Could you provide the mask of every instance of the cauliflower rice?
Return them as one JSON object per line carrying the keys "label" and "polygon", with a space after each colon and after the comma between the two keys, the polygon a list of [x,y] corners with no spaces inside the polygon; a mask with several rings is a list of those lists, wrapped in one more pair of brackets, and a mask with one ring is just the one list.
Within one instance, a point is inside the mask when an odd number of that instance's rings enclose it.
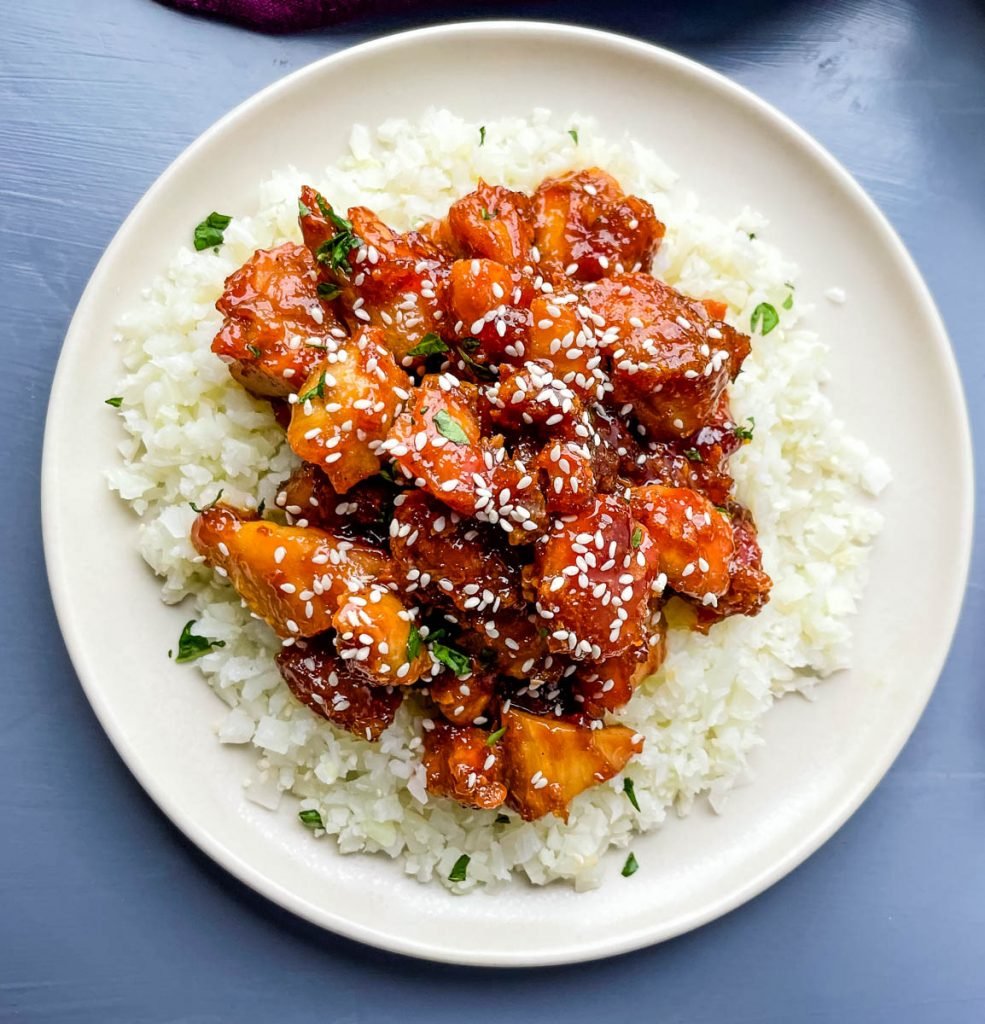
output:
{"label": "cauliflower rice", "polygon": [[[229,709],[217,732],[220,743],[253,745],[258,763],[244,795],[272,810],[286,797],[317,811],[342,852],[385,852],[421,882],[435,878],[458,892],[521,874],[537,884],[568,878],[580,889],[596,885],[603,852],[661,824],[672,807],[683,814],[701,794],[719,811],[760,741],[760,721],[775,699],[793,691],[810,696],[816,680],[848,665],[849,621],[864,586],[868,549],[882,523],[870,500],[890,479],[886,465],[846,432],[823,392],[827,347],[799,322],[804,311],[795,296],[796,267],[762,238],[767,221],[746,208],[726,222],[702,213],[696,196],[676,186],[674,174],[654,153],[630,139],[606,140],[588,118],[555,119],[546,111],[487,123],[481,147],[478,126],[439,109],[414,122],[390,120],[374,131],[353,127],[348,154],[320,174],[279,171],[261,184],[254,214],[236,213],[218,252],[181,249],[121,326],[123,443],[109,483],[140,517],[139,553],[162,579],[165,602],[193,601],[200,633],[226,642],[196,663]],[[626,767],[641,810],[629,804],[621,775],[576,797],[567,824],[552,816],[530,823],[495,824],[496,815],[427,796],[420,756],[420,714],[406,701],[377,745],[336,729],[293,699],[272,660],[280,641],[242,607],[238,595],[202,565],[188,538],[195,514],[188,502],[207,503],[223,488],[225,501],[251,508],[261,496],[271,507],[279,484],[297,463],[268,407],[237,384],[209,347],[222,319],[213,307],[227,277],[257,250],[299,238],[297,196],[302,182],[314,185],[337,206],[366,205],[399,230],[446,211],[478,178],[530,192],[546,176],[596,164],[615,175],[625,189],[650,201],[668,229],[655,268],[658,275],[690,296],[727,301],[729,322],[749,332],[751,311],[764,300],[781,312],[779,327],[753,339],[753,349],[731,391],[736,422],[755,415],[755,438],[731,459],[738,497],[755,515],[766,568],[774,580],[771,601],[757,618],[730,617],[706,635],[671,629],[667,660],[615,717],[645,736],[645,750]],[[464,851],[471,856],[466,882],[448,882],[450,868]]]}

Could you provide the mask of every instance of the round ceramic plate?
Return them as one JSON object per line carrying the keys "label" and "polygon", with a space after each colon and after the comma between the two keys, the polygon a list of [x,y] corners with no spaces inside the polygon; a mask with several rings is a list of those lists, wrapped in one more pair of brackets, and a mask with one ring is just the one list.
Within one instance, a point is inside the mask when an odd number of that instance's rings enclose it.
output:
{"label": "round ceramic plate", "polygon": [[[932,299],[898,238],[848,174],[791,122],[731,82],[681,57],[628,39],[580,29],[527,22],[445,26],[386,38],[315,63],[263,91],[212,127],[163,174],[122,226],[94,273],[69,330],[51,394],[43,466],[44,532],[50,582],[62,630],[87,695],[113,744],[153,799],[199,847],[254,889],[317,924],[374,945],[422,957],[477,964],[526,965],[568,962],[619,953],[682,933],[739,905],[794,868],[841,825],[883,776],[913,728],[941,669],[958,615],[970,553],[972,477],[969,432],[955,363]],[[213,731],[225,708],[198,675],[166,660],[183,615],[159,603],[157,583],[135,553],[135,519],[106,488],[104,469],[116,458],[117,423],[99,411],[120,373],[112,338],[116,322],[221,195],[223,208],[249,209],[259,180],[284,165],[321,166],[342,154],[352,122],[375,124],[395,115],[414,117],[435,100],[476,121],[526,112],[534,105],[597,116],[613,138],[627,131],[659,152],[721,217],[748,203],[769,216],[771,239],[802,267],[801,299],[817,302],[809,323],[833,344],[831,396],[850,429],[888,459],[896,478],[880,503],[887,523],[873,554],[870,584],[856,622],[854,668],[824,684],[818,701],[784,700],[766,717],[766,745],[755,755],[756,782],[735,791],[722,817],[700,809],[633,843],[642,869],[630,881],[617,877],[623,856],[612,855],[601,889],[579,895],[563,883],[539,889],[520,881],[492,895],[453,896],[437,884],[420,885],[382,856],[339,856],[331,842],[316,842],[298,826],[289,800],[277,815],[246,802],[240,786],[253,754],[219,745]],[[850,303],[836,307],[821,296],[833,284],[849,288]],[[920,605],[906,599],[919,580]]]}

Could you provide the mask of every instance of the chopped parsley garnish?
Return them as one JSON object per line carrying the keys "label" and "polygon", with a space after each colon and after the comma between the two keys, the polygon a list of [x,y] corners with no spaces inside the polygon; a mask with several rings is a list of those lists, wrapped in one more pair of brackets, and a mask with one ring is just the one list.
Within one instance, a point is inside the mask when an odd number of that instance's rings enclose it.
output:
{"label": "chopped parsley garnish", "polygon": [[631,545],[633,549],[637,548],[641,545],[643,537],[642,527],[638,526],[634,528],[631,538]]}
{"label": "chopped parsley garnish", "polygon": [[258,518],[263,516],[266,504],[266,500],[262,498],[257,506],[256,511]]}
{"label": "chopped parsley garnish", "polygon": [[720,505],[715,505],[716,510],[726,517],[731,519],[732,515],[728,508],[724,506]]}
{"label": "chopped parsley garnish", "polygon": [[342,290],[336,284],[329,282],[320,282],[317,286],[317,294],[322,298],[330,301],[336,299]]}
{"label": "chopped parsley garnish", "polygon": [[308,391],[298,396],[298,402],[302,403],[316,397],[323,398],[325,390],[327,369],[323,369],[316,384]]}
{"label": "chopped parsley garnish", "polygon": [[765,336],[773,330],[779,323],[779,316],[774,306],[769,303],[763,302],[756,306],[751,316],[751,329],[754,334],[761,322],[761,334]]}
{"label": "chopped parsley garnish", "polygon": [[462,854],[455,862],[448,877],[449,881],[460,882],[466,880],[468,866],[470,862],[470,856],[467,854]]}
{"label": "chopped parsley garnish", "polygon": [[434,415],[433,420],[436,429],[449,440],[460,445],[468,444],[468,438],[461,426],[447,411],[442,409]]}
{"label": "chopped parsley garnish", "polygon": [[437,660],[449,668],[457,675],[465,675],[470,671],[471,663],[469,657],[461,651],[438,642],[433,642],[430,647],[431,651]]}
{"label": "chopped parsley garnish", "polygon": [[379,471],[379,475],[386,481],[390,483],[396,483],[392,467],[386,464],[382,464]]}
{"label": "chopped parsley garnish", "polygon": [[473,351],[478,347],[478,339],[468,338],[463,341],[458,353],[463,364],[480,380],[492,381],[497,379],[497,373],[493,368],[487,365],[478,363],[469,353],[465,346],[466,342],[474,342]]}
{"label": "chopped parsley garnish", "polygon": [[262,350],[257,346],[251,344],[247,344],[246,349],[256,358],[261,358],[262,354]]}
{"label": "chopped parsley garnish", "polygon": [[201,514],[213,508],[219,501],[223,493],[224,489],[219,489],[219,490],[215,497],[211,502],[200,508],[193,501],[188,503],[194,512]]}
{"label": "chopped parsley garnish", "polygon": [[498,208],[491,211],[485,207],[481,207],[481,217],[484,221],[488,221],[494,219],[498,216]]}
{"label": "chopped parsley garnish", "polygon": [[221,245],[224,239],[224,232],[233,218],[213,211],[208,217],[197,225],[194,231],[193,242],[194,248],[198,251]]}
{"label": "chopped parsley garnish", "polygon": [[427,356],[445,353],[449,351],[447,344],[434,332],[429,332],[411,349],[406,353],[410,356]]}
{"label": "chopped parsley garnish", "polygon": [[782,308],[786,310],[790,310],[793,305],[793,293],[791,292],[786,298],[782,304]]}
{"label": "chopped parsley garnish", "polygon": [[120,408],[123,402],[122,396],[115,396],[105,400],[105,404],[109,405],[115,408]]}
{"label": "chopped parsley garnish", "polygon": [[178,651],[175,662],[179,664],[191,662],[207,654],[214,649],[225,646],[225,641],[206,638],[192,633],[192,628],[195,624],[195,620],[191,620],[186,623],[179,638]]}
{"label": "chopped parsley garnish", "polygon": [[413,661],[420,653],[422,642],[421,635],[415,624],[411,624],[406,646],[407,661]]}
{"label": "chopped parsley garnish", "polygon": [[577,129],[569,129],[568,133],[576,145],[579,143],[579,137]]}
{"label": "chopped parsley garnish", "polygon": [[300,198],[298,201],[298,213],[299,217],[307,217],[312,215],[312,211]]}
{"label": "chopped parsley garnish", "polygon": [[483,146],[485,142],[486,132],[486,128],[484,125],[480,126],[479,131],[480,140],[479,145]]}
{"label": "chopped parsley garnish", "polygon": [[319,812],[316,809],[300,810],[298,817],[303,824],[311,828],[324,828],[324,823]]}
{"label": "chopped parsley garnish", "polygon": [[634,854],[630,852],[621,871],[622,877],[629,877],[638,871],[639,866]]}
{"label": "chopped parsley garnish", "polygon": [[459,345],[462,350],[470,353],[476,351],[480,346],[480,340],[472,336],[468,336],[460,340]]}
{"label": "chopped parsley garnish", "polygon": [[747,232],[747,235],[750,240],[755,240],[757,236],[756,233],[752,232]]}
{"label": "chopped parsley garnish", "polygon": [[337,230],[335,235],[321,244],[315,254],[318,261],[334,270],[341,270],[347,274],[352,269],[347,258],[352,249],[358,248],[363,242],[353,233],[351,221],[341,217],[332,211],[322,197],[317,195],[318,204],[323,214]]}
{"label": "chopped parsley garnish", "polygon": [[641,809],[636,796],[633,779],[628,778],[624,778],[623,787],[624,792],[632,806],[639,812]]}
{"label": "chopped parsley garnish", "polygon": [[689,461],[696,462],[703,462],[702,456],[699,450],[692,447],[693,448],[686,449],[683,454]]}
{"label": "chopped parsley garnish", "polygon": [[489,734],[486,741],[486,745],[490,747],[494,746],[502,737],[505,733],[507,729],[507,726],[501,726],[500,728]]}
{"label": "chopped parsley garnish", "polygon": [[755,426],[755,418],[752,416],[746,418],[750,426],[746,427],[737,425],[734,428],[734,432],[737,437],[744,442],[748,442],[753,439]]}
{"label": "chopped parsley garnish", "polygon": [[495,820],[495,824],[507,824],[510,822],[510,818],[504,814],[497,814]]}

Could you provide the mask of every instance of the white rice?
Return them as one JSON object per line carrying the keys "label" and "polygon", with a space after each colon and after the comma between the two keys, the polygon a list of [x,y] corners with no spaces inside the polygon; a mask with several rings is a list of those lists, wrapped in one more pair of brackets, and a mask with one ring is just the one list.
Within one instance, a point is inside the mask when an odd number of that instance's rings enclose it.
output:
{"label": "white rice", "polygon": [[[254,745],[258,764],[244,796],[273,810],[287,793],[318,812],[343,853],[379,851],[401,860],[406,873],[462,891],[522,874],[536,883],[569,878],[579,890],[597,884],[601,854],[662,823],[671,806],[684,813],[700,793],[718,810],[760,741],[760,721],[777,697],[794,690],[809,694],[815,680],[847,665],[851,617],[863,588],[868,548],[882,523],[870,500],[889,480],[888,467],[846,432],[823,392],[827,347],[800,323],[801,303],[783,310],[797,268],[762,238],[767,222],[747,209],[725,222],[706,215],[655,154],[630,139],[606,140],[590,120],[574,116],[565,123],[538,109],[528,118],[488,122],[482,147],[478,127],[444,111],[431,111],[417,123],[400,120],[352,131],[349,153],[319,175],[283,170],[261,185],[255,208],[235,211],[220,252],[180,250],[121,327],[123,443],[109,482],[140,518],[140,552],[163,581],[163,599],[170,604],[191,596],[200,620],[195,632],[227,642],[196,663],[229,710],[217,733],[221,743]],[[690,295],[727,301],[730,321],[747,332],[755,305],[768,300],[781,314],[780,325],[755,344],[732,393],[735,418],[755,417],[755,438],[732,459],[738,497],[755,513],[766,566],[775,583],[770,603],[757,618],[733,617],[704,636],[672,629],[666,663],[618,717],[646,736],[644,752],[628,766],[641,811],[629,805],[621,776],[576,798],[567,825],[552,816],[533,823],[494,824],[495,812],[474,812],[425,793],[417,714],[407,702],[377,745],[337,730],[294,701],[272,661],[279,640],[242,608],[236,594],[201,565],[187,537],[195,514],[187,502],[209,502],[222,487],[225,500],[247,506],[262,497],[269,503],[295,462],[267,406],[247,395],[208,348],[221,320],[213,307],[226,277],[259,248],[298,238],[297,195],[302,181],[316,185],[338,206],[366,204],[399,229],[442,213],[479,178],[531,191],[544,176],[593,164],[611,171],[627,190],[648,198],[669,229],[657,262],[657,273]],[[463,851],[471,856],[466,882],[448,882],[450,868]]]}

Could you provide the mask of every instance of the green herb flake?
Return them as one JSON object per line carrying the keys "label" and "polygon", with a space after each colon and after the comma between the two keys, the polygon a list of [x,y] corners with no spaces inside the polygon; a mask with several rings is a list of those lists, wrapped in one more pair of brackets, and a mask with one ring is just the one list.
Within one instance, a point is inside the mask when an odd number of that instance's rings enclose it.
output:
{"label": "green herb flake", "polygon": [[316,290],[320,298],[330,301],[338,297],[342,290],[335,284],[331,282],[319,282]]}
{"label": "green herb flake", "polygon": [[643,532],[641,527],[639,526],[634,528],[631,538],[631,546],[635,549],[641,545],[643,538]]}
{"label": "green herb flake", "polygon": [[459,676],[467,674],[471,667],[471,662],[468,656],[459,650],[438,642],[433,642],[430,648],[435,658]]}
{"label": "green herb flake", "polygon": [[302,218],[312,216],[312,211],[300,198],[298,201],[298,215]]}
{"label": "green herb flake", "polygon": [[105,400],[105,404],[113,407],[119,409],[122,405],[124,399],[120,396],[115,396]]}
{"label": "green herb flake", "polygon": [[264,513],[265,509],[266,503],[265,499],[261,499],[257,506],[256,511],[258,517],[262,517]]}
{"label": "green herb flake", "polygon": [[461,882],[466,880],[468,866],[470,862],[470,856],[466,854],[462,854],[456,861],[451,870],[448,879],[453,882]]}
{"label": "green herb flake", "polygon": [[639,865],[633,853],[630,852],[621,871],[622,877],[629,877],[636,873],[639,867]]}
{"label": "green herb flake", "polygon": [[211,502],[200,508],[195,503],[190,501],[188,504],[196,513],[201,514],[213,508],[219,501],[223,493],[224,489],[220,488],[215,497]]}
{"label": "green herb flake", "polygon": [[209,216],[197,225],[194,231],[193,240],[194,248],[198,251],[221,245],[224,239],[224,231],[231,222],[232,217],[212,211]]}
{"label": "green herb flake", "polygon": [[497,814],[495,820],[495,824],[506,824],[510,823],[510,819],[507,815],[503,814]]}
{"label": "green herb flake", "polygon": [[782,304],[782,308],[786,310],[790,310],[793,305],[793,293],[791,292],[786,298]]}
{"label": "green herb flake", "polygon": [[262,350],[258,346],[251,344],[247,344],[246,349],[256,358],[262,358]]}
{"label": "green herb flake", "polygon": [[737,425],[733,428],[736,436],[745,443],[749,442],[753,439],[755,426],[755,418],[751,416],[746,419],[751,426],[747,427]]}
{"label": "green herb flake", "polygon": [[627,777],[623,782],[623,790],[629,801],[638,813],[641,809],[636,796],[633,780]]}
{"label": "green herb flake", "polygon": [[451,441],[460,445],[465,445],[469,443],[468,438],[461,426],[447,411],[442,409],[434,415],[433,421],[438,432]]}
{"label": "green herb flake", "polygon": [[327,370],[323,369],[316,384],[308,391],[298,396],[298,402],[303,403],[313,398],[323,398],[325,391]]}
{"label": "green herb flake", "polygon": [[569,129],[567,132],[577,146],[579,143],[579,137],[577,129]]}
{"label": "green herb flake", "polygon": [[423,357],[445,353],[449,351],[448,345],[434,332],[428,332],[412,349],[408,351],[407,355],[414,357]]}
{"label": "green herb flake", "polygon": [[487,221],[498,218],[499,213],[499,209],[494,209],[491,211],[485,207],[481,207],[481,216],[482,220]]}
{"label": "green herb flake", "polygon": [[195,620],[190,620],[184,627],[180,636],[178,646],[178,651],[175,661],[179,664],[188,663],[207,654],[214,649],[224,647],[225,641],[209,639],[192,633],[192,628],[195,624]]}
{"label": "green herb flake", "polygon": [[300,810],[298,817],[303,824],[310,828],[324,828],[324,822],[319,812],[316,809]]}
{"label": "green herb flake", "polygon": [[[334,215],[330,206],[320,192],[316,192],[315,195],[316,203],[323,218],[330,220]],[[350,229],[352,224],[347,224]],[[336,224],[337,228],[340,225]]]}
{"label": "green herb flake", "polygon": [[755,240],[757,236],[756,233],[752,232],[747,232],[747,235],[750,240]]}
{"label": "green herb flake", "polygon": [[417,658],[420,652],[422,643],[421,635],[415,624],[411,624],[406,645],[407,662],[409,662]]}
{"label": "green herb flake", "polygon": [[756,306],[751,316],[751,330],[754,334],[758,326],[761,324],[761,334],[765,336],[773,330],[779,323],[779,316],[774,306],[769,303],[763,302]]}
{"label": "green herb flake", "polygon": [[486,741],[486,745],[490,747],[494,746],[503,736],[507,730],[507,726],[501,726],[500,728],[489,734]]}
{"label": "green herb flake", "polygon": [[693,448],[686,449],[683,454],[689,461],[696,462],[703,462],[702,456],[699,450],[692,447]]}
{"label": "green herb flake", "polygon": [[479,143],[480,147],[484,146],[485,142],[486,134],[486,128],[483,124],[479,129],[480,142]]}
{"label": "green herb flake", "polygon": [[314,255],[318,261],[334,270],[341,270],[347,274],[351,269],[348,258],[350,252],[362,244],[362,240],[353,233],[352,222],[336,214],[328,205],[319,193],[316,197],[320,209],[325,218],[336,228],[336,234],[321,244]]}
{"label": "green herb flake", "polygon": [[732,514],[727,507],[720,505],[715,505],[716,510],[720,512],[724,516],[730,519],[732,518]]}

